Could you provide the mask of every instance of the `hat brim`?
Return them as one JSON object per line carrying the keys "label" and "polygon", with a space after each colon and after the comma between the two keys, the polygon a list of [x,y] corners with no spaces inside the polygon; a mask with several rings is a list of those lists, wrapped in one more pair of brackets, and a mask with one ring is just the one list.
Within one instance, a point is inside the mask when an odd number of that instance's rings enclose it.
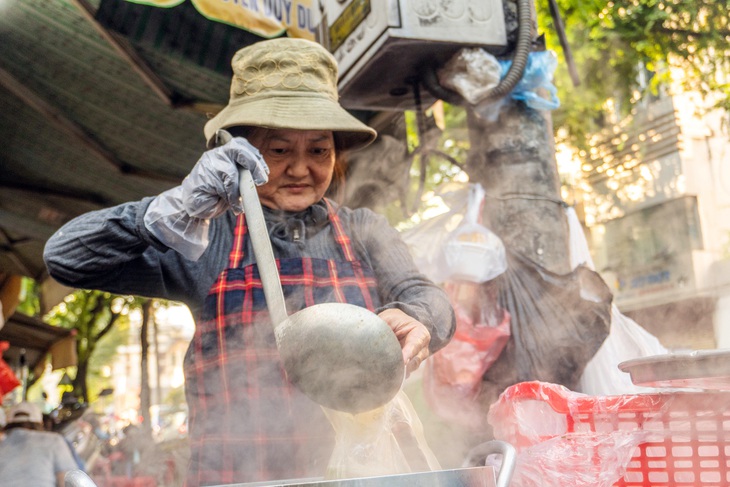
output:
{"label": "hat brim", "polygon": [[350,114],[337,103],[328,98],[314,96],[310,93],[300,95],[292,92],[281,92],[249,99],[244,99],[232,102],[205,124],[204,131],[208,147],[213,147],[215,134],[218,130],[238,126],[250,126],[277,129],[316,130],[326,130],[335,132],[344,150],[354,150],[362,148],[374,141],[377,135],[376,131]]}

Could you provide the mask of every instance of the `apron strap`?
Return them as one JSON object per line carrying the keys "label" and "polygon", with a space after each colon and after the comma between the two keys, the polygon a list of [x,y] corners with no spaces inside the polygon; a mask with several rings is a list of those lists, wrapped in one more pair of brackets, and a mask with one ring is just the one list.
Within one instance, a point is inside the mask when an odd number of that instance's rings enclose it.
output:
{"label": "apron strap", "polygon": [[247,229],[247,227],[244,214],[242,213],[237,216],[236,225],[234,231],[234,236],[232,248],[229,257],[228,268],[238,268],[244,256],[244,249],[243,244]]}
{"label": "apron strap", "polygon": [[[323,199],[327,207],[329,220],[332,225],[334,237],[340,247],[346,261],[351,262],[356,261],[355,254],[352,248],[351,240],[344,230],[340,219],[331,202],[326,198]],[[229,257],[228,268],[238,268],[245,255],[244,248],[244,243],[247,230],[247,226],[244,212],[237,217],[232,248]]]}
{"label": "apron strap", "polygon": [[352,244],[350,239],[343,229],[342,224],[331,202],[326,198],[324,198],[328,211],[330,222],[332,223],[335,240],[340,246],[346,261],[351,262],[355,261],[355,255],[352,248]]}

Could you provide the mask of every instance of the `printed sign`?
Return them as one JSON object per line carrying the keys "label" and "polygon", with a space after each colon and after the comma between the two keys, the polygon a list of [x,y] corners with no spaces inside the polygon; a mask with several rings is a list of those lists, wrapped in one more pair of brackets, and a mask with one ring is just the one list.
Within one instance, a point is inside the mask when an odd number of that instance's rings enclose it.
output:
{"label": "printed sign", "polygon": [[[320,14],[315,0],[190,0],[197,10],[206,17],[212,20],[229,24],[248,30],[263,37],[275,37],[286,33],[292,37],[315,40],[316,29],[320,22]],[[126,0],[132,2],[157,7],[169,8],[180,4],[186,0]]]}
{"label": "printed sign", "polygon": [[354,0],[351,4],[350,3],[335,21],[329,29],[330,43],[330,49],[332,52],[336,51],[353,31],[368,15],[371,9],[369,0]]}

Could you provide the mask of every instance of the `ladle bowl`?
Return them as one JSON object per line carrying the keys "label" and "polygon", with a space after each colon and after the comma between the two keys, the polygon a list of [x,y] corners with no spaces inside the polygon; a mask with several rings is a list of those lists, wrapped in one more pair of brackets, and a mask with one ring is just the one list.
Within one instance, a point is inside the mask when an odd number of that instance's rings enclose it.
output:
{"label": "ladle bowl", "polygon": [[[284,369],[290,381],[307,396],[320,405],[336,410],[353,413],[368,411],[386,404],[398,393],[405,376],[405,366],[399,341],[386,322],[374,313],[362,307],[344,303],[325,303],[305,308],[288,317],[280,280],[258,195],[250,171],[243,168],[240,172],[240,188],[243,206],[268,308]],[[222,129],[217,135],[219,141],[225,143],[232,137]]]}
{"label": "ladle bowl", "polygon": [[385,404],[397,394],[403,382],[405,371],[401,349],[397,338],[386,322],[365,308],[345,303],[326,303],[308,307],[291,315],[275,329],[278,348],[289,380],[309,397],[321,405],[335,410],[356,413],[372,410]]}

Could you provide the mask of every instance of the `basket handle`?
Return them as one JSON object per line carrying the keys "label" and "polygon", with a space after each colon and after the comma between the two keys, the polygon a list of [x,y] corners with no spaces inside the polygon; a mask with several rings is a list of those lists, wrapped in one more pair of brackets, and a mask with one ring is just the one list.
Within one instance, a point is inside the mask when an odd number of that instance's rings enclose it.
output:
{"label": "basket handle", "polygon": [[569,414],[600,411],[615,411],[629,409],[633,411],[657,411],[663,403],[661,396],[653,394],[599,396],[591,396],[573,391],[561,385],[537,381],[529,381],[516,384],[506,389],[502,394],[500,402],[512,403],[527,400],[535,400],[547,403],[557,413],[569,415]]}

